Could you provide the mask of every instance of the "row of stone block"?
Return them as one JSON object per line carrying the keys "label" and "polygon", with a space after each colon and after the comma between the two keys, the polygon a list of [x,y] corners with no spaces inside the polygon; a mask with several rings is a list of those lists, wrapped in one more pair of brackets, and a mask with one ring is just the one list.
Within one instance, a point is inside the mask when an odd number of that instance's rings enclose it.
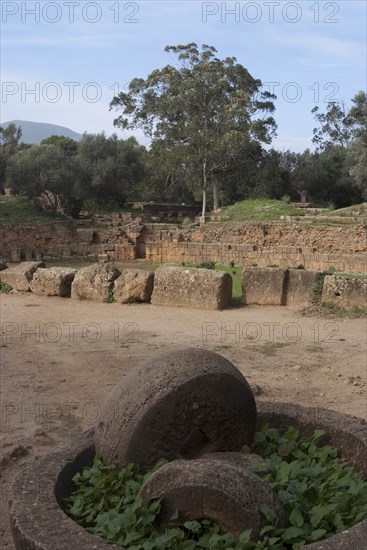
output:
{"label": "row of stone block", "polygon": [[[126,242],[89,243],[79,242],[44,249],[44,257],[70,258],[74,256],[111,261],[127,261],[135,259],[138,255],[154,262],[189,263],[198,264],[208,261],[213,261],[218,264],[227,265],[231,263],[242,266],[256,266],[260,267],[275,266],[286,268],[293,268],[302,266],[306,269],[322,271],[334,266],[338,271],[355,272],[367,272],[367,258],[366,254],[346,255],[339,251],[333,251],[319,250],[308,247],[301,248],[292,246],[286,247],[275,247],[271,249],[251,245],[195,242],[172,242],[168,243],[154,242],[144,243],[138,246],[131,243],[126,238]],[[41,261],[41,253],[33,248],[23,250],[7,249],[4,256],[9,257],[14,263],[24,259],[28,261]]]}
{"label": "row of stone block", "polygon": [[0,280],[16,291],[30,291],[37,295],[44,296],[52,296],[69,297],[82,300],[92,300],[102,302],[110,298],[111,290],[115,301],[126,303],[138,301],[150,301],[153,285],[154,272],[128,269],[121,272],[110,263],[100,263],[91,265],[77,271],[76,269],[61,267],[46,268],[45,262],[23,262],[16,266],[8,268],[6,264],[0,264]]}
{"label": "row of stone block", "polygon": [[265,268],[249,267],[244,269],[242,281],[242,303],[246,305],[285,305],[306,307],[318,302],[331,302],[340,307],[347,310],[355,308],[367,310],[366,300],[367,296],[367,279],[351,277],[327,275],[317,271],[275,268]]}
{"label": "row of stone block", "polygon": [[[91,300],[100,302],[112,300],[120,303],[143,302],[150,302],[155,305],[204,309],[222,309],[232,306],[232,279],[229,273],[204,269],[172,266],[162,266],[154,272],[140,269],[126,269],[121,272],[113,263],[99,263],[77,270],[71,268],[57,267],[46,269],[44,262],[24,262],[10,269],[4,264],[0,264],[0,280],[18,291],[31,291],[37,295],[69,297],[80,300]],[[247,267],[243,269],[242,282],[242,304],[247,305],[286,305],[306,307],[317,301],[332,302],[345,309],[358,308],[366,309],[367,279],[327,276],[320,272],[297,269]]]}
{"label": "row of stone block", "polygon": [[176,243],[148,242],[146,248],[146,256],[149,261],[160,262],[172,262],[201,263],[207,261],[213,261],[218,264],[227,265],[233,262],[237,265],[245,266],[252,265],[263,267],[274,265],[285,268],[290,268],[302,266],[307,269],[322,271],[334,266],[338,271],[363,272],[367,271],[367,258],[366,254],[352,255],[346,255],[339,251],[316,250],[309,247],[276,247],[271,249],[249,245],[236,244],[230,245],[220,243],[215,244],[184,242]]}

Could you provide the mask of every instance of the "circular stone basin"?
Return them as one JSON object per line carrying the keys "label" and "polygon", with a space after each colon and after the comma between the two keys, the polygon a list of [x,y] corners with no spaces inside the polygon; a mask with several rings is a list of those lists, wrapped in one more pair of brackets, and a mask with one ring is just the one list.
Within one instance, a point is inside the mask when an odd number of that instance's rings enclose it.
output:
{"label": "circular stone basin", "polygon": [[[13,486],[9,503],[11,527],[16,550],[63,550],[67,548],[74,550],[110,550],[114,548],[121,550],[121,546],[110,544],[100,538],[90,534],[66,515],[62,508],[62,502],[73,490],[72,477],[84,467],[91,465],[95,454],[94,437],[94,429],[84,433],[71,447],[28,465],[18,476]],[[366,421],[328,410],[301,407],[296,405],[281,403],[259,403],[258,405],[257,431],[266,423],[282,432],[293,426],[304,436],[311,436],[316,428],[324,429],[327,433],[320,441],[321,445],[329,444],[338,448],[342,458],[346,460],[367,479],[367,442]],[[328,539],[305,546],[308,550],[345,550],[365,548],[367,537],[367,519],[347,531],[333,536]]]}

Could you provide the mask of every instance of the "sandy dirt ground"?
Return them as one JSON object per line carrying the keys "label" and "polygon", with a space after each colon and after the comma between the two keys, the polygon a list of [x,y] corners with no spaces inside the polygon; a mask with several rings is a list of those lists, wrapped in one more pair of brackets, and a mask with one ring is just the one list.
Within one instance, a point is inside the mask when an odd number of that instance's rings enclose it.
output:
{"label": "sandy dirt ground", "polygon": [[93,426],[99,418],[101,404],[117,382],[140,361],[157,352],[187,346],[205,348],[218,352],[234,363],[248,379],[258,400],[294,402],[304,405],[336,410],[362,417],[366,415],[366,319],[329,319],[305,316],[288,307],[251,307],[226,310],[221,312],[164,308],[144,304],[128,305],[76,302],[60,298],[41,298],[29,293],[1,296],[2,314],[1,371],[1,449],[0,464],[1,486],[0,527],[0,549],[13,549],[7,514],[7,503],[10,486],[16,474],[26,463],[66,445],[81,432]]}

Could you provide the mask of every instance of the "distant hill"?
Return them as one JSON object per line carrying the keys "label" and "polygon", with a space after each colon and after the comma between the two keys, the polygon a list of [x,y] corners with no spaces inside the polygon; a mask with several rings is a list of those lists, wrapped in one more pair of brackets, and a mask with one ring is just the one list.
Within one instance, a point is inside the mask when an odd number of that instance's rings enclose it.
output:
{"label": "distant hill", "polygon": [[14,120],[8,122],[0,123],[0,126],[6,128],[9,124],[14,123],[18,127],[22,127],[22,136],[21,141],[28,144],[39,144],[44,139],[53,135],[59,135],[71,138],[77,141],[82,137],[81,134],[75,132],[68,128],[61,126],[52,124],[35,122],[18,120]]}

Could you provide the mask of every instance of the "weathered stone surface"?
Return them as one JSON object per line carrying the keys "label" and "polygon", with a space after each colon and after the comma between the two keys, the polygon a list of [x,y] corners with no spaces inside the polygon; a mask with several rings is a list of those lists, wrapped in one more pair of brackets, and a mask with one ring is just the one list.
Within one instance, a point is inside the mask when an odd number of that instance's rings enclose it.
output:
{"label": "weathered stone surface", "polygon": [[[367,249],[366,228],[361,224],[342,227],[322,226],[303,224],[301,231],[298,224],[233,222],[206,224],[194,229],[172,227],[168,224],[146,224],[144,228],[147,233],[143,236],[132,231],[125,224],[115,235],[112,229],[91,228],[87,225],[80,226],[82,222],[78,221],[39,222],[10,224],[5,222],[0,222],[0,256],[6,261],[17,262],[31,254],[37,261],[43,257],[57,258],[75,255],[87,257],[92,253],[94,257],[103,252],[103,245],[114,246],[114,250],[110,250],[110,257],[116,260],[126,260],[143,257],[156,262],[185,262],[199,263],[209,260],[226,265],[232,262],[240,266],[267,266],[273,264],[288,268],[302,264],[308,269],[322,271],[333,266],[339,271],[356,272],[365,272],[367,268]],[[361,205],[359,221],[362,222],[366,209],[365,205]],[[121,215],[122,222],[130,223],[128,219]],[[130,242],[126,241],[126,233],[129,233]]]}
{"label": "weathered stone surface", "polygon": [[122,271],[121,275],[114,281],[114,293],[115,301],[119,303],[150,302],[153,289],[154,276],[154,272],[141,269],[127,269]]}
{"label": "weathered stone surface", "polygon": [[0,262],[0,271],[2,271],[8,268],[8,265],[6,263],[2,262]]}
{"label": "weathered stone surface", "polygon": [[322,277],[322,273],[317,271],[294,269],[289,269],[286,297],[286,305],[303,306],[303,307],[310,306],[313,302],[315,298],[315,289],[320,282]]}
{"label": "weathered stone surface", "polygon": [[92,243],[93,241],[95,230],[92,228],[78,228],[76,231],[76,237],[78,242],[81,243]]}
{"label": "weathered stone surface", "polygon": [[96,428],[96,449],[105,462],[123,467],[130,462],[137,463],[143,468],[152,467],[161,456],[171,460],[181,458],[197,458],[206,453],[220,451],[237,451],[252,440],[256,419],[256,404],[251,389],[243,375],[228,360],[210,351],[191,348],[158,354],[140,364],[122,379],[107,398],[102,408],[101,418]]}
{"label": "weathered stone surface", "polygon": [[[50,454],[42,459],[32,462],[21,471],[12,487],[9,501],[10,519],[15,546],[17,550],[52,550],[69,548],[73,550],[108,550],[121,548],[87,532],[66,515],[61,506],[64,498],[68,497],[74,488],[72,477],[84,467],[91,465],[95,454],[94,439],[94,431],[90,430],[82,435],[70,446],[56,453]],[[364,476],[367,477],[367,464],[365,459],[367,452],[367,439],[366,424],[364,420],[325,409],[300,407],[289,403],[268,403],[260,402],[257,429],[268,423],[273,427],[282,431],[294,425],[304,437],[311,436],[315,429],[324,429],[326,433],[322,442],[339,448],[341,458],[348,460],[352,466]],[[364,548],[367,536],[367,519],[351,528],[327,539],[303,547],[302,550],[347,550]]]}
{"label": "weathered stone surface", "polygon": [[246,305],[256,304],[263,305],[285,305],[286,301],[286,284],[288,269],[264,267],[266,268],[252,267],[247,267],[243,270],[242,281],[242,288],[243,294],[242,299],[242,303]]}
{"label": "weathered stone surface", "polygon": [[341,276],[326,276],[324,280],[322,299],[323,302],[333,302],[337,305],[345,309],[349,309],[358,308],[367,310],[367,280],[365,279],[352,278]]}
{"label": "weathered stone surface", "polygon": [[78,271],[75,276],[71,288],[71,296],[73,299],[84,300],[91,300],[99,302],[103,302],[108,297],[109,293],[113,288],[113,282],[119,277],[120,272],[113,264],[107,263],[101,263],[88,266]]}
{"label": "weathered stone surface", "polygon": [[265,465],[265,462],[263,458],[255,454],[249,454],[242,452],[218,452],[214,453],[208,453],[199,458],[203,460],[216,460],[228,462],[240,467],[249,469],[252,464],[258,464]]}
{"label": "weathered stone surface", "polygon": [[77,270],[76,269],[60,267],[54,267],[50,268],[37,270],[30,284],[30,289],[34,294],[42,296],[51,296],[70,297],[71,293],[71,285],[74,279]]}
{"label": "weathered stone surface", "polygon": [[44,268],[47,266],[42,262],[23,262],[18,265],[11,267],[0,272],[0,277],[1,281],[10,285],[14,290],[21,291],[29,291],[31,282],[35,273],[38,268]]}
{"label": "weathered stone surface", "polygon": [[238,536],[243,530],[252,529],[252,540],[258,540],[262,528],[267,524],[267,519],[260,513],[260,506],[265,503],[277,513],[279,525],[285,526],[286,522],[283,510],[273,490],[258,476],[242,466],[223,460],[177,460],[163,466],[146,481],[139,493],[139,497],[144,501],[154,498],[162,498],[162,504],[159,520],[164,523],[168,523],[175,511],[179,510],[178,524],[207,517],[219,523],[224,532],[230,532]]}
{"label": "weathered stone surface", "polygon": [[167,266],[158,268],[155,273],[154,287],[152,297],[152,304],[166,306],[208,309],[222,309],[231,305],[232,295],[232,277],[227,273],[218,271],[203,269]]}

